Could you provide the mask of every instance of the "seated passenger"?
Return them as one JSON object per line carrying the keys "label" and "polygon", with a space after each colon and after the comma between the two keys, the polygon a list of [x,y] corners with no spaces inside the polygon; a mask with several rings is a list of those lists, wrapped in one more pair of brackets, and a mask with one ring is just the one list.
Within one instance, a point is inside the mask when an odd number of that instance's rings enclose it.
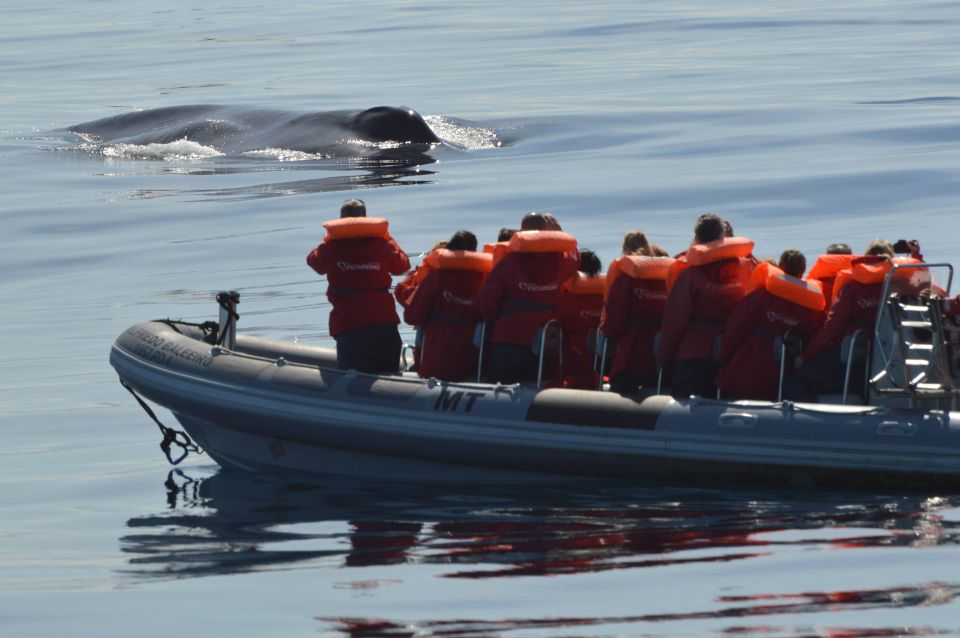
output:
{"label": "seated passenger", "polygon": [[318,245],[307,257],[307,264],[319,274],[328,276],[327,298],[333,306],[329,316],[329,332],[336,342],[338,368],[374,373],[396,373],[399,369],[402,344],[397,327],[399,320],[393,298],[390,294],[391,276],[405,273],[411,267],[407,256],[389,235],[387,219],[366,218],[366,209],[362,200],[350,199],[341,204],[340,219],[323,223],[327,233],[322,244]]}
{"label": "seated passenger", "polygon": [[478,294],[477,303],[488,325],[487,333],[490,346],[486,376],[491,382],[512,383],[537,379],[538,358],[532,351],[533,341],[538,329],[552,319],[556,319],[560,286],[578,271],[579,261],[575,238],[561,231],[547,231],[543,214],[531,213],[524,217],[520,231],[511,238],[508,252],[494,267]]}
{"label": "seated passenger", "polygon": [[831,303],[833,296],[832,292],[837,273],[850,268],[854,259],[861,257],[860,255],[853,255],[851,249],[847,244],[837,243],[828,246],[825,254],[819,256],[810,271],[809,278],[819,281],[828,307]]}
{"label": "seated passenger", "polygon": [[[795,373],[785,386],[785,397],[795,401],[816,401],[816,393],[842,393],[846,366],[841,362],[841,345],[843,338],[859,330],[868,341],[872,341],[884,278],[892,266],[893,248],[889,243],[878,239],[872,242],[866,252],[866,256],[856,259],[850,269],[838,273],[833,293],[834,299],[823,326],[812,338],[802,354],[795,359]],[[861,393],[866,372],[863,362],[856,362],[851,371],[851,390]]]}
{"label": "seated passenger", "polygon": [[676,397],[715,395],[714,383],[718,368],[714,356],[715,341],[722,334],[727,320],[743,297],[745,287],[756,262],[750,257],[754,242],[742,237],[724,237],[725,228],[722,219],[712,214],[703,214],[697,221],[695,229],[695,242],[687,251],[685,264],[675,270],[680,270],[672,287],[668,289],[668,296],[664,313],[661,337],[656,355],[662,369],[671,371],[671,392]]}
{"label": "seated passenger", "polygon": [[418,355],[417,372],[422,377],[432,377],[447,381],[462,381],[476,377],[478,351],[473,342],[474,327],[482,320],[474,299],[492,265],[492,256],[476,252],[477,240],[472,232],[461,230],[454,234],[444,248],[435,250],[424,260],[430,270],[411,297],[404,312],[404,321],[423,328],[423,349]]}
{"label": "seated passenger", "polygon": [[721,367],[716,383],[724,398],[741,399],[775,400],[777,395],[780,367],[774,351],[776,337],[789,333],[806,343],[823,323],[823,311],[826,304],[819,281],[802,279],[806,266],[805,256],[797,250],[785,250],[781,256],[777,267],[762,262],[755,270],[746,290],[746,296],[727,321],[718,362]]}
{"label": "seated passenger", "polygon": [[593,354],[589,346],[599,324],[603,307],[605,278],[599,274],[602,267],[601,261],[592,250],[580,250],[580,270],[563,284],[559,299],[558,314],[563,333],[563,379],[565,387],[596,390],[599,383],[599,375],[595,372],[593,364]]}
{"label": "seated passenger", "polygon": [[508,245],[510,240],[518,230],[504,227],[499,230],[497,243],[488,243],[483,245],[483,252],[493,255],[493,263],[496,264],[507,252]]}
{"label": "seated passenger", "polygon": [[624,236],[621,258],[614,261],[607,273],[607,292],[601,328],[604,335],[609,340],[608,355],[610,362],[610,386],[612,391],[623,394],[636,393],[640,386],[651,388],[656,387],[658,370],[654,356],[654,339],[660,329],[667,297],[666,288],[666,274],[674,259],[664,256],[666,252],[651,244],[641,231],[631,231]]}
{"label": "seated passenger", "polygon": [[[408,272],[402,280],[395,285],[394,292],[394,296],[400,306],[405,308],[410,298],[413,294],[420,283],[426,276],[430,270],[430,268],[425,259],[421,264],[414,269]],[[430,252],[446,247],[447,242],[441,241],[435,244]]]}

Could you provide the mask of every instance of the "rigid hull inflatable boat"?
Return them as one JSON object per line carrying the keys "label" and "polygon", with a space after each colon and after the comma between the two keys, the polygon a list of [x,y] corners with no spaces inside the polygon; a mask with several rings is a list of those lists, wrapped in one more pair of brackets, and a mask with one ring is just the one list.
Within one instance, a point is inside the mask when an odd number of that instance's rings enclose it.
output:
{"label": "rigid hull inflatable boat", "polygon": [[[172,411],[189,436],[162,425],[166,443],[192,450],[194,441],[222,466],[249,470],[456,481],[489,478],[516,480],[560,475],[714,481],[722,479],[825,484],[960,485],[960,421],[949,356],[940,320],[920,321],[940,300],[910,301],[885,291],[870,377],[870,405],[737,401],[697,398],[677,400],[667,396],[624,396],[608,392],[467,383],[448,383],[409,375],[381,376],[337,370],[334,350],[236,334],[229,306],[219,326],[156,321],[133,326],[117,337],[109,360],[130,391]],[[916,349],[926,353],[924,372],[909,369],[920,365]],[[927,344],[914,344],[922,330]]]}

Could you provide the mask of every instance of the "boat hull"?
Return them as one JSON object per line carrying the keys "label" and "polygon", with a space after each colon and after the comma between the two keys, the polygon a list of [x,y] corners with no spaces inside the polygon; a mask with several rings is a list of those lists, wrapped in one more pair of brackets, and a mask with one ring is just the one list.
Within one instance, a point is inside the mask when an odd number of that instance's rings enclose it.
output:
{"label": "boat hull", "polygon": [[960,485],[960,414],[942,411],[886,410],[868,407],[673,399],[665,396],[627,397],[605,392],[448,383],[397,376],[387,377],[334,370],[335,354],[324,349],[239,336],[232,352],[211,346],[194,327],[166,322],[151,322],[131,327],[115,342],[110,359],[122,379],[144,397],[168,409],[219,464],[248,470],[455,481],[484,480],[516,481],[588,476],[712,483],[727,480],[767,483],[892,485],[900,487]]}

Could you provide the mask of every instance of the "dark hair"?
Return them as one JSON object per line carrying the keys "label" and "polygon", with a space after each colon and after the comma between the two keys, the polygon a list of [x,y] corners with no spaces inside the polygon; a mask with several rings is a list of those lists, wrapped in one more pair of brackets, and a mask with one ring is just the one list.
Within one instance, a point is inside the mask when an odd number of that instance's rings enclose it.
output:
{"label": "dark hair", "polygon": [[602,267],[601,259],[591,250],[587,249],[582,249],[579,251],[580,259],[580,266],[579,270],[592,277],[598,275]]}
{"label": "dark hair", "polygon": [[546,223],[544,229],[549,230],[562,231],[562,228],[557,219],[550,213],[544,213],[543,217]]}
{"label": "dark hair", "polygon": [[735,235],[732,225],[728,220],[723,220],[724,230],[724,237],[734,237]]}
{"label": "dark hair", "polygon": [[633,230],[625,234],[622,243],[622,255],[639,255],[650,256],[654,254],[648,239],[642,231]]}
{"label": "dark hair", "polygon": [[874,239],[869,245],[864,255],[873,256],[881,256],[891,258],[894,256],[894,249],[890,243],[881,239]]}
{"label": "dark hair", "polygon": [[340,213],[340,218],[355,217],[366,217],[366,210],[365,203],[359,199],[347,199],[341,204]]}
{"label": "dark hair", "polygon": [[703,213],[697,220],[695,226],[695,238],[697,243],[708,243],[723,238],[725,234],[725,230],[724,221],[717,215],[710,213]]}
{"label": "dark hair", "polygon": [[779,267],[786,274],[792,277],[801,278],[806,270],[806,259],[803,253],[794,249],[787,249],[782,252],[779,262]]}
{"label": "dark hair", "polygon": [[852,250],[850,246],[844,243],[834,243],[827,246],[826,250],[826,254],[843,254],[848,255],[852,254]]}
{"label": "dark hair", "polygon": [[534,230],[544,230],[547,225],[547,221],[541,213],[537,212],[530,212],[523,217],[521,223],[521,231]]}
{"label": "dark hair", "polygon": [[516,229],[504,227],[500,229],[498,235],[497,242],[502,242],[509,241],[512,237],[517,231]]}
{"label": "dark hair", "polygon": [[476,251],[477,247],[477,238],[473,233],[467,230],[460,230],[455,232],[447,243],[446,248],[449,250],[455,250]]}

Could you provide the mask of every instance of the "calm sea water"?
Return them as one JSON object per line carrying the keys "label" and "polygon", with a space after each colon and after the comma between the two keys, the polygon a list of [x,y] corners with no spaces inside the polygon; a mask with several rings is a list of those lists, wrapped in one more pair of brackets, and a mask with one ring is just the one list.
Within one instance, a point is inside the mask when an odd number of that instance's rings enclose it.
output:
{"label": "calm sea water", "polygon": [[[556,2],[144,3],[103,0],[78,3],[8,0],[0,24],[0,238],[0,428],[0,628],[8,636],[251,635],[410,636],[684,635],[843,636],[960,635],[960,497],[948,494],[836,493],[589,483],[537,489],[297,483],[224,473],[202,456],[169,476],[154,427],[118,384],[106,358],[114,336],[133,323],[157,317],[213,319],[215,290],[241,291],[241,329],[268,336],[327,344],[325,286],[303,263],[344,197],[364,197],[372,214],[387,214],[400,245],[415,254],[464,227],[488,241],[528,210],[548,210],[607,263],[624,232],[637,227],[673,251],[687,243],[696,214],[714,209],[757,242],[761,257],[795,246],[811,257],[835,240],[862,247],[872,238],[918,238],[929,261],[950,261],[955,254],[960,167],[960,3],[866,0],[859,2]],[[421,111],[447,143],[427,154],[394,162],[300,154],[272,146],[231,157],[187,139],[140,147],[92,143],[64,132],[70,125],[136,110],[195,103],[302,112],[403,104]]]}

